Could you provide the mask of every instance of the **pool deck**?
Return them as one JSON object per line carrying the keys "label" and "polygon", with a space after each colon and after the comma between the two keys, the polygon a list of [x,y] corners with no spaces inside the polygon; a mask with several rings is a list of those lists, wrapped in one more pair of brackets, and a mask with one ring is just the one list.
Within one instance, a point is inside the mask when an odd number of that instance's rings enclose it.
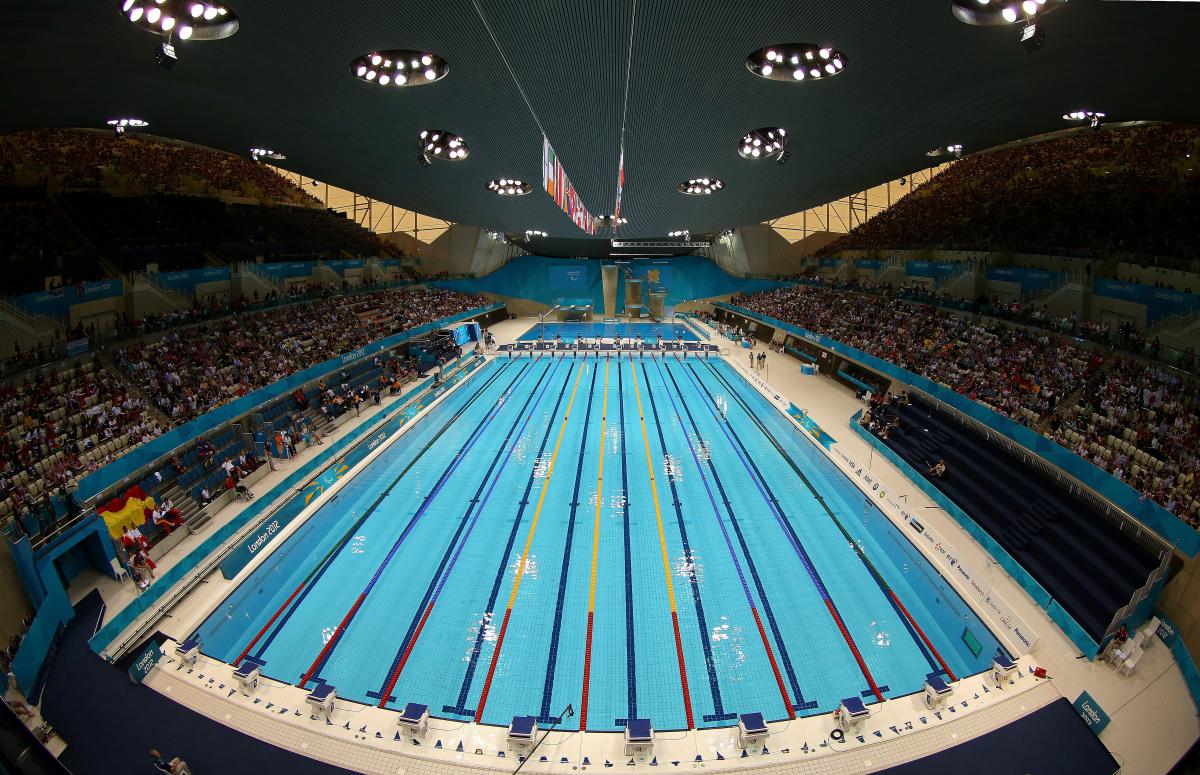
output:
{"label": "pool deck", "polygon": [[[1018,661],[1019,677],[998,690],[987,675],[970,676],[954,684],[954,712],[930,713],[919,694],[875,704],[859,738],[849,733],[841,743],[829,737],[835,726],[829,713],[769,725],[771,734],[764,746],[752,746],[745,757],[737,744],[737,728],[659,733],[652,753],[625,757],[620,733],[552,732],[521,772],[570,773],[620,766],[622,772],[655,772],[671,767],[727,772],[798,773],[866,773],[911,760],[982,735],[1063,697],[1073,700],[1085,689],[1113,719],[1101,738],[1130,774],[1167,772],[1200,735],[1195,706],[1168,649],[1159,642],[1148,649],[1132,676],[1120,677],[1110,666],[1076,658],[1079,653],[1017,585],[997,568],[970,536],[889,463],[876,455],[848,426],[850,416],[862,406],[851,391],[827,378],[801,375],[796,359],[767,350],[767,370],[754,373],[760,390],[795,404],[855,459],[868,462],[871,473],[891,491],[907,495],[906,504],[954,545],[963,561],[986,571],[987,580],[1041,637],[1031,653]],[[150,673],[145,684],[202,714],[272,744],[321,760],[364,772],[433,775],[482,771],[513,772],[520,760],[508,749],[505,728],[433,718],[420,745],[398,732],[396,712],[339,700],[331,722],[311,718],[299,688],[264,679],[252,699],[237,692],[231,666],[201,658],[194,670],[185,670],[171,656]],[[171,637],[183,637],[227,592],[228,583],[216,574],[186,597],[158,627]],[[80,580],[72,588],[73,600],[98,586],[112,612],[134,599],[132,585],[101,578]],[[501,344],[513,342],[536,321],[535,317],[500,322],[491,329]],[[730,349],[729,362],[748,378],[746,353],[709,329],[710,342]],[[205,535],[190,536],[159,563],[167,568]],[[263,494],[291,471],[287,468],[268,474],[254,489]],[[339,427],[334,439],[380,410],[373,408]],[[217,525],[232,519],[240,509],[231,505],[218,514]],[[1033,666],[1044,666],[1053,680],[1038,680],[1030,672]]]}

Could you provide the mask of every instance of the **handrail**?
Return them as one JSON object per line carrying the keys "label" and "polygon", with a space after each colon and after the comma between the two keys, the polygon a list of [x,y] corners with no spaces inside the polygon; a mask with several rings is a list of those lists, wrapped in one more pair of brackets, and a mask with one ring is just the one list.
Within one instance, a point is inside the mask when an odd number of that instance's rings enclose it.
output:
{"label": "handrail", "polygon": [[0,296],[0,309],[15,317],[19,320],[34,328],[44,328],[48,327],[60,332],[65,331],[64,323],[48,316],[28,312],[15,302],[11,296]]}

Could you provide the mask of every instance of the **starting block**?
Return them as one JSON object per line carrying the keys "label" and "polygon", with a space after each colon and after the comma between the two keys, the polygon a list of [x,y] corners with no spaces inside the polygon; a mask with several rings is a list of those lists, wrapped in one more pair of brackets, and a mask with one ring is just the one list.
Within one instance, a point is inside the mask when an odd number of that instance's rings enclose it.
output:
{"label": "starting block", "polygon": [[739,715],[738,728],[739,732],[738,739],[739,747],[744,749],[755,743],[765,742],[770,733],[761,713],[756,712]]}
{"label": "starting block", "polygon": [[246,656],[234,670],[234,677],[238,682],[242,693],[248,696],[252,694],[259,684],[261,669],[266,663],[254,657]]}
{"label": "starting block", "polygon": [[953,688],[948,684],[939,676],[935,675],[931,675],[926,680],[924,684],[924,697],[926,706],[931,710],[945,703],[949,697],[953,694]]}
{"label": "starting block", "polygon": [[860,731],[863,723],[871,716],[870,711],[858,697],[851,697],[842,699],[834,714],[835,721],[843,733]]}
{"label": "starting block", "polygon": [[305,700],[312,710],[312,714],[322,717],[329,722],[335,707],[336,695],[335,686],[321,682],[317,684],[311,692],[306,696]]}
{"label": "starting block", "polygon": [[650,719],[629,719],[624,731],[625,742],[624,749],[626,756],[632,756],[639,753],[648,753],[653,749],[654,737],[654,731]]}
{"label": "starting block", "polygon": [[538,725],[534,716],[514,716],[509,726],[508,731],[507,741],[510,748],[520,748],[532,743],[538,731]]}
{"label": "starting block", "polygon": [[197,637],[193,637],[186,640],[181,644],[177,645],[175,649],[175,653],[179,658],[181,663],[190,667],[194,667],[198,659],[200,652],[200,642]]}
{"label": "starting block", "polygon": [[429,715],[428,706],[416,703],[407,703],[397,720],[399,726],[409,731],[415,737],[423,738],[427,732]]}
{"label": "starting block", "polygon": [[1004,653],[1000,651],[993,659],[991,674],[996,687],[1000,689],[1002,685],[1010,676],[1018,671],[1016,664]]}

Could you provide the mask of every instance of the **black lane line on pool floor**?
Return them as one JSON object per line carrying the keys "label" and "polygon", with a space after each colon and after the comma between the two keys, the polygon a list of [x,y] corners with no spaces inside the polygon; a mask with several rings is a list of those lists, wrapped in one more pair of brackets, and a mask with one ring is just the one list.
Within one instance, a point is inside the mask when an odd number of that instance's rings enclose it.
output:
{"label": "black lane line on pool floor", "polygon": [[[618,387],[621,451],[621,485],[624,499],[623,530],[624,562],[624,598],[626,618],[625,639],[626,643],[627,711],[627,718],[637,718],[636,662],[634,604],[631,542],[630,507],[631,496],[628,483],[628,467],[625,428],[625,408],[623,384],[623,370],[618,359]],[[627,720],[615,719],[614,723],[619,729]]]}
{"label": "black lane line on pool floor", "polygon": [[[936,661],[904,612],[899,609],[894,593],[878,571],[866,556],[864,551],[835,516],[829,506],[816,490],[811,482],[774,436],[753,413],[741,395],[710,364],[706,364],[712,373],[730,392],[746,414],[772,444],[780,456],[784,459],[813,495],[844,537],[848,541],[893,610],[897,615],[931,668],[934,674],[946,673],[953,679],[948,670],[939,665],[940,658]],[[766,488],[766,481],[748,453],[746,458]],[[791,523],[785,516],[785,526],[795,535]],[[889,687],[881,686],[880,691],[889,691]],[[741,441],[735,437],[735,442],[741,447]],[[702,383],[696,375],[697,382]]]}
{"label": "black lane line on pool floor", "polygon": [[574,538],[574,532],[579,503],[579,492],[588,436],[592,423],[591,413],[594,401],[596,380],[600,369],[594,367],[589,389],[588,404],[584,415],[583,432],[580,443],[574,487],[573,488],[557,593],[557,597],[548,651],[547,664],[539,715],[537,719],[539,723],[551,724],[558,721],[558,717],[551,715],[551,705],[553,688],[555,679],[562,618]]}
{"label": "black lane line on pool floor", "polygon": [[[713,704],[715,713],[702,716],[705,722],[732,720],[738,717],[736,713],[725,713],[718,679],[716,675],[709,635],[709,630],[703,607],[701,593],[694,572],[689,578],[689,585],[701,633],[700,639],[703,650]],[[681,502],[674,477],[667,476],[672,495],[672,500],[677,519],[677,524],[686,558],[693,556],[685,524]],[[647,394],[650,401],[654,423],[664,459],[667,453],[664,435],[652,388],[649,382],[648,371],[643,360],[642,369]]]}
{"label": "black lane line on pool floor", "polygon": [[[365,522],[380,501],[377,501],[347,530],[306,577],[292,594],[232,664],[238,664],[254,646],[281,613],[282,617],[255,654],[256,658],[260,658],[290,618],[338,555]],[[392,486],[407,474],[424,456],[450,427],[460,419],[467,410],[510,366],[510,360],[486,380],[467,401],[441,428],[400,473]]]}
{"label": "black lane line on pool floor", "polygon": [[[521,527],[524,515],[530,502],[530,495],[534,484],[538,479],[531,470],[525,489],[518,506],[518,510],[504,550],[500,555],[497,569],[487,602],[484,608],[485,614],[494,616],[494,607],[507,570],[515,541]],[[466,709],[465,704],[469,694],[484,642],[487,629],[484,622],[480,622],[459,693],[456,705],[443,705],[442,712],[457,715],[475,716],[475,709]],[[540,459],[543,455],[555,425],[557,414],[567,393],[566,387],[570,382],[572,368],[568,374],[554,406],[547,420],[546,429],[534,460]]]}
{"label": "black lane line on pool floor", "polygon": [[[801,690],[788,652],[760,575],[724,486],[710,456],[708,464],[744,556],[760,600],[780,653],[795,698],[794,707],[796,711],[810,710],[818,706],[817,701],[806,700]],[[681,402],[697,436],[700,437],[700,430],[686,403],[673,374],[668,366],[666,372],[681,397]],[[771,498],[776,497],[768,490]]]}
{"label": "black lane line on pool floor", "polygon": [[[476,521],[491,493],[491,489],[484,497],[484,490],[490,485],[494,488],[495,480],[491,477],[502,458],[513,451],[508,442],[528,421],[527,411],[531,405],[541,398],[541,394],[551,382],[547,379],[561,361],[556,358],[540,375],[500,444],[472,499],[468,502],[455,532],[451,538],[416,610],[392,661],[384,675],[383,683],[378,691],[368,691],[366,696],[380,701],[381,706],[396,699],[390,693],[411,650],[419,635],[418,628],[422,626],[436,602],[433,598],[445,572],[447,578],[454,568],[446,569],[452,555],[458,558],[455,549],[469,522],[474,525],[471,515],[476,514]],[[471,535],[469,531],[463,539],[464,545]]]}

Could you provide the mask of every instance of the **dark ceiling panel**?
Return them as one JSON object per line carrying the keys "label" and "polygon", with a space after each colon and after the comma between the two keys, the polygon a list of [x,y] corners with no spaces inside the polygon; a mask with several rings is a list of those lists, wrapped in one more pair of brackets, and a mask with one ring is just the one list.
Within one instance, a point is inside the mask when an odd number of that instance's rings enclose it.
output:
{"label": "dark ceiling panel", "polygon": [[[585,236],[539,189],[524,197],[496,197],[483,187],[498,176],[540,181],[541,124],[593,215],[613,212],[628,60],[630,64],[623,238],[653,237],[687,227],[698,234],[784,215],[922,168],[926,148],[954,141],[974,150],[1062,127],[1061,113],[1086,106],[1105,110],[1113,120],[1148,119],[1200,121],[1193,34],[1200,28],[1200,4],[1073,1],[1047,18],[1048,38],[1043,50],[1029,55],[1018,45],[1016,28],[973,28],[955,21],[946,2],[844,2],[763,0],[752,5],[708,0],[594,0],[449,0],[435,2],[232,0],[243,28],[228,41],[181,43],[179,64],[169,73],[151,63],[154,38],[125,21],[112,0],[11,0],[3,5],[0,131],[56,126],[100,126],[107,117],[130,113],[150,120],[152,132],[238,153],[256,144],[284,150],[291,170],[438,217],[516,233],[535,228],[568,240]],[[756,78],[743,67],[745,55],[771,43],[828,42],[846,53],[849,63],[844,73],[822,82],[784,83]],[[450,75],[433,85],[391,90],[358,82],[346,69],[351,58],[377,47],[433,50],[450,62]],[[740,159],[735,142],[745,132],[766,124],[789,129],[791,158],[787,165]],[[472,149],[465,162],[418,166],[416,136],[422,128],[443,128],[463,135]],[[697,176],[720,176],[728,188],[712,197],[688,197],[675,191],[678,181]]]}

